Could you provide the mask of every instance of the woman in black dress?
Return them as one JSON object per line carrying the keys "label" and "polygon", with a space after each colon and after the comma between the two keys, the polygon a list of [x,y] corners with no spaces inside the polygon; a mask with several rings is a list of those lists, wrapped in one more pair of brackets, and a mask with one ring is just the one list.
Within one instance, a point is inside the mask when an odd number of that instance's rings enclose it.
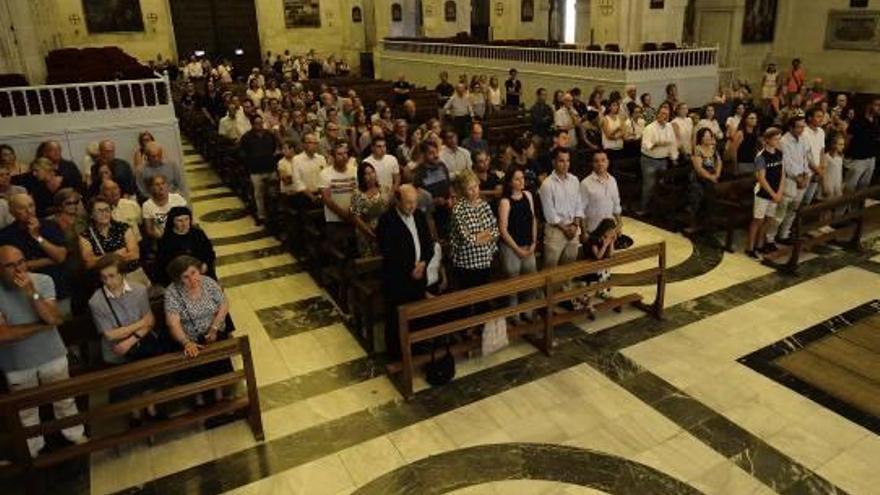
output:
{"label": "woman in black dress", "polygon": [[204,231],[197,226],[193,225],[191,212],[188,208],[180,206],[171,209],[168,214],[163,237],[159,240],[157,264],[155,274],[159,283],[166,285],[171,282],[168,278],[166,269],[172,259],[184,254],[192,256],[203,262],[202,273],[216,280],[215,263],[216,256],[213,246]]}

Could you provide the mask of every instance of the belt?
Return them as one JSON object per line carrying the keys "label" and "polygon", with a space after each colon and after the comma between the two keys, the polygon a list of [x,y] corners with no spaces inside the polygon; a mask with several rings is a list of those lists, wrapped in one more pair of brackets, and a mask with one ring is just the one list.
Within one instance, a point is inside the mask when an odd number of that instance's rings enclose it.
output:
{"label": "belt", "polygon": [[659,157],[661,158],[652,157],[644,153],[642,153],[641,156],[648,159],[657,161],[661,161],[670,159],[670,157]]}

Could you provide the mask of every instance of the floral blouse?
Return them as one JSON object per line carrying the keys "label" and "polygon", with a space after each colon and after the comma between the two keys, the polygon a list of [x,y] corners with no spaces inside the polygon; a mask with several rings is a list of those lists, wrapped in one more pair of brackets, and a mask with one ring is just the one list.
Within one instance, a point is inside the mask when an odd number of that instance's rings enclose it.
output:
{"label": "floral blouse", "polygon": [[[219,284],[208,276],[202,276],[201,281],[202,286],[201,291],[197,298],[193,299],[187,294],[187,290],[180,284],[175,282],[169,285],[165,293],[164,309],[166,313],[178,315],[184,332],[190,340],[197,341],[202,336],[208,333],[214,318],[224,301],[225,297]],[[225,331],[225,319],[220,325],[220,332]]]}
{"label": "floral blouse", "polygon": [[[388,206],[388,194],[384,191],[379,191],[371,195],[357,189],[353,195],[351,201],[350,210],[353,215],[357,216],[375,232],[380,217],[386,210]],[[361,256],[365,257],[378,255],[378,249],[374,240],[368,237],[361,231],[357,229],[357,236],[358,250]]]}

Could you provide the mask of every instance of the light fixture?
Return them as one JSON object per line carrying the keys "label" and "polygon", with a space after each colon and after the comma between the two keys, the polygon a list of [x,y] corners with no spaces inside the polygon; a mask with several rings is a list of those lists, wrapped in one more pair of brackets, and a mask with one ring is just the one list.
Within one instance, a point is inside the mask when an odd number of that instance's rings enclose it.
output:
{"label": "light fixture", "polygon": [[240,56],[244,54],[244,50],[240,48],[238,48],[234,50],[235,55]]}
{"label": "light fixture", "polygon": [[195,49],[194,54],[197,57],[201,57],[205,55],[205,51],[203,50],[196,50]]}

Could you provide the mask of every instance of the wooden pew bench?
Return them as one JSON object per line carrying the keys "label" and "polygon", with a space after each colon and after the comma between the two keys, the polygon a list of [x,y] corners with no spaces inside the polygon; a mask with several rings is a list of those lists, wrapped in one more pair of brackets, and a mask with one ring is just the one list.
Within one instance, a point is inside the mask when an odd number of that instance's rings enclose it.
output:
{"label": "wooden pew bench", "polygon": [[[623,250],[606,260],[592,261],[580,261],[531,274],[518,276],[472,288],[421,300],[398,307],[399,335],[402,353],[401,361],[389,363],[386,367],[390,375],[401,375],[395,381],[403,396],[408,399],[413,397],[413,379],[416,368],[430,361],[430,354],[413,355],[413,345],[458,333],[481,325],[485,322],[529,312],[539,315],[531,322],[507,326],[509,339],[521,336],[550,356],[554,343],[554,328],[559,325],[583,319],[592,313],[589,309],[566,311],[559,307],[560,303],[604,289],[648,282],[656,283],[657,296],[651,304],[642,303],[642,296],[636,293],[629,293],[605,300],[592,308],[593,313],[612,310],[628,305],[632,305],[658,318],[662,317],[665,283],[665,242]],[[609,281],[560,291],[562,282],[647,259],[657,259],[657,266],[635,273],[613,274]],[[409,330],[426,318],[434,319],[451,311],[465,312],[475,304],[489,305],[497,300],[501,305],[482,313],[461,317],[416,330]],[[450,345],[452,355],[461,356],[481,347],[481,341],[477,338]],[[508,306],[508,297],[527,291],[543,291],[536,299],[523,299],[515,306]]]}
{"label": "wooden pew bench", "polygon": [[[201,423],[208,419],[236,413],[245,413],[254,437],[261,442],[264,437],[258,394],[251,351],[247,336],[225,340],[206,346],[197,358],[187,358],[179,351],[76,376],[66,380],[0,396],[0,409],[12,447],[12,466],[6,469],[7,474],[24,475],[29,493],[38,493],[41,489],[40,471],[97,451],[147,439],[155,435],[184,428]],[[77,415],[43,422],[37,425],[24,427],[19,418],[19,411],[48,404],[63,398],[87,397],[123,386],[135,384],[154,378],[172,376],[182,371],[220,360],[226,360],[241,355],[244,368],[195,382],[175,385],[161,390],[149,391],[121,402],[99,405],[80,410]],[[153,421],[145,425],[114,432],[101,432],[93,426],[107,423],[109,419],[124,417],[149,405],[157,405],[186,398],[195,394],[223,387],[237,386],[246,383],[247,393],[167,419]],[[85,424],[90,439],[86,443],[59,447],[31,459],[26,440],[34,436],[56,434],[63,429],[78,424]]]}
{"label": "wooden pew bench", "polygon": [[725,239],[724,248],[729,252],[733,252],[733,239],[735,230],[748,228],[753,216],[753,205],[755,177],[751,173],[747,176],[728,180],[722,180],[715,185],[715,204],[714,208],[705,220],[709,231],[725,230]]}

